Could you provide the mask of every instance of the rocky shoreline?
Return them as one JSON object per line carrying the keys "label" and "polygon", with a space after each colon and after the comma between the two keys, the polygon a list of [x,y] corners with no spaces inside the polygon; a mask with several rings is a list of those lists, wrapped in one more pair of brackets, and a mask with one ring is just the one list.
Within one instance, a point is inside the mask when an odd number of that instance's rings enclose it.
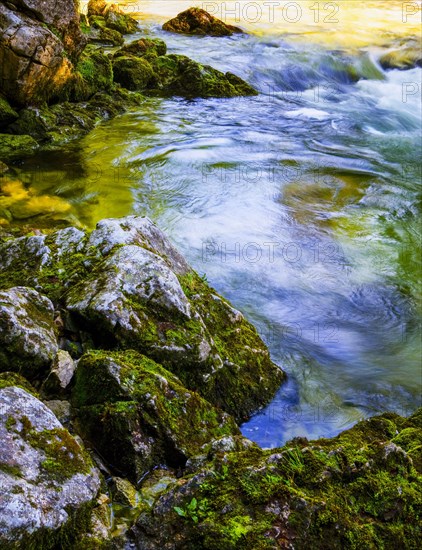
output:
{"label": "rocky shoreline", "polygon": [[270,361],[268,351],[251,324],[193,270],[165,236],[148,218],[131,217],[101,221],[91,233],[72,228],[20,236],[3,232],[0,242],[0,429],[1,433],[0,476],[3,492],[0,504],[0,540],[3,548],[17,548],[28,544],[43,548],[212,548],[327,548],[358,548],[386,544],[415,549],[417,505],[421,497],[416,484],[421,472],[422,423],[420,410],[407,420],[391,413],[362,422],[335,438],[312,441],[297,437],[280,449],[264,450],[242,436],[237,424],[270,400],[286,375]]}
{"label": "rocky shoreline", "polygon": [[[273,361],[263,341],[249,321],[194,271],[162,231],[146,217],[101,220],[92,232],[75,227],[22,230],[12,226],[0,230],[0,546],[6,550],[21,548],[184,550],[351,548],[418,548],[421,495],[422,408],[408,418],[389,413],[363,421],[332,439],[307,440],[297,437],[279,449],[265,450],[241,435],[239,424],[270,401],[287,376]],[[54,148],[91,130],[96,123],[142,103],[145,96],[222,97],[257,94],[250,85],[231,73],[225,74],[180,55],[168,54],[164,41],[137,35],[125,45],[123,35],[138,33],[138,22],[102,0],[90,0],[87,17],[79,17],[76,3],[12,0],[0,4],[0,159],[12,162],[40,148]],[[167,31],[224,36],[241,32],[194,8],[163,25]],[[19,203],[10,206],[8,198],[23,188],[6,164],[0,162],[0,219],[19,218]],[[99,45],[118,47],[106,53]]]}

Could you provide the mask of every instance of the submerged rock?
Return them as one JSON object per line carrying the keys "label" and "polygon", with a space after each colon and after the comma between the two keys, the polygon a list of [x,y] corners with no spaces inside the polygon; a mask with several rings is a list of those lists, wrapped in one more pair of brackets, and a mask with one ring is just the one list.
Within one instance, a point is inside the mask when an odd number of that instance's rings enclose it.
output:
{"label": "submerged rock", "polygon": [[5,548],[42,548],[49,549],[75,546],[81,535],[90,529],[91,510],[96,504],[96,498],[100,488],[100,477],[87,454],[44,404],[21,388],[10,386],[0,389],[0,484],[1,488],[0,511],[0,547]]}
{"label": "submerged rock", "polygon": [[204,10],[196,7],[192,7],[180,13],[174,18],[166,22],[163,26],[163,30],[176,33],[195,35],[229,36],[235,33],[243,33],[242,29],[225,23],[210,14]]}
{"label": "submerged rock", "polygon": [[13,371],[21,373],[30,380],[34,380],[48,370],[52,363],[58,350],[53,319],[54,307],[50,300],[32,289],[23,287],[16,287],[0,293],[0,371]]}
{"label": "submerged rock", "polygon": [[200,452],[201,447],[215,437],[239,433],[234,420],[220,410],[216,409],[194,392],[189,392],[175,376],[153,361],[135,352],[105,352],[97,351],[86,354],[79,360],[75,386],[72,392],[72,402],[75,408],[80,428],[85,437],[92,443],[101,456],[105,457],[113,469],[136,483],[143,474],[155,465],[165,463],[174,467],[183,466],[189,458]]}
{"label": "submerged rock", "polygon": [[281,448],[263,451],[255,445],[248,450],[233,452],[217,452],[199,471],[181,478],[170,486],[156,498],[149,511],[143,511],[132,530],[132,538],[136,548],[149,550],[199,548],[206,550],[256,548],[293,548],[297,549],[416,548],[420,521],[420,505],[422,497],[420,470],[405,447],[392,443],[410,428],[420,438],[422,431],[420,412],[406,420],[391,413],[362,422],[334,438],[311,441],[302,438],[293,440]]}

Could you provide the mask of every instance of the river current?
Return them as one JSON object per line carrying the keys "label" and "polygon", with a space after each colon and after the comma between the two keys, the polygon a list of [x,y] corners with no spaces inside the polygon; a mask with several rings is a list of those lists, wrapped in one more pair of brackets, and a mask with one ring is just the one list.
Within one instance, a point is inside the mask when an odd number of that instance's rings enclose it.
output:
{"label": "river current", "polygon": [[188,55],[196,60],[243,77],[260,91],[258,97],[198,100],[147,98],[139,108],[98,126],[89,135],[56,151],[38,154],[16,166],[22,180],[38,194],[58,197],[70,207],[50,214],[54,218],[91,227],[101,218],[132,214],[147,215],[166,231],[196,270],[256,325],[276,361],[290,377],[271,403],[242,426],[243,434],[266,447],[276,446],[295,436],[332,436],[360,419],[388,409],[407,414],[420,404],[421,374],[420,316],[420,237],[421,69],[383,71],[377,60],[384,51],[418,39],[418,2],[252,2],[206,2],[209,11],[247,29],[250,34],[225,38],[179,36],[163,32],[160,24],[189,6],[191,2],[144,0],[141,5],[123,1],[128,11],[138,14],[144,33],[165,39],[170,52]]}

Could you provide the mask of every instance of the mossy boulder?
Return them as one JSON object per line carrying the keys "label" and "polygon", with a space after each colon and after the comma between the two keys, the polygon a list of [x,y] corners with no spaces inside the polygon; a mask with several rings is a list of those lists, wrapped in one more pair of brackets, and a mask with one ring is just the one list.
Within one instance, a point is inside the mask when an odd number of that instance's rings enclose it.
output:
{"label": "mossy boulder", "polygon": [[102,29],[106,27],[106,21],[105,17],[96,15],[91,15],[88,20],[91,27],[92,27],[96,29]]}
{"label": "mossy boulder", "polygon": [[115,30],[122,34],[131,34],[137,32],[139,29],[138,22],[132,17],[121,10],[117,4],[109,4],[103,0],[90,0],[88,3],[88,7],[87,11],[90,24],[92,25],[98,22],[99,26]]}
{"label": "mossy boulder", "polygon": [[114,53],[113,60],[114,80],[123,86],[132,90],[141,89],[147,94],[167,96],[176,95],[190,98],[197,97],[229,97],[253,95],[257,95],[257,91],[240,77],[228,72],[224,74],[210,66],[201,64],[183,55],[170,54],[166,55],[167,45],[160,39],[142,38],[124,46]]}
{"label": "mossy boulder", "polygon": [[101,483],[99,472],[95,469],[89,456],[76,440],[63,427],[51,411],[35,397],[20,387],[9,386],[0,389],[0,482],[1,488],[0,511],[0,546],[6,550],[20,548],[43,548],[47,550],[57,548],[76,548],[80,537],[90,530],[91,511],[96,505],[96,499]]}
{"label": "mossy boulder", "polygon": [[147,219],[132,216],[121,220],[103,220],[91,235],[88,244],[105,253],[103,260],[92,274],[68,291],[66,298],[66,307],[91,330],[95,330],[95,340],[103,346],[117,345],[122,348],[134,348],[156,360],[178,376],[188,388],[196,391],[237,418],[244,418],[270,398],[284,379],[284,373],[271,362],[268,351],[251,324],[192,270],[163,234]]}
{"label": "mossy boulder", "polygon": [[91,234],[70,227],[47,235],[31,236],[8,240],[0,244],[0,288],[8,287],[30,282],[53,300],[57,306],[68,310],[75,330],[74,339],[79,340],[78,331],[88,332],[95,346],[105,348],[135,349],[153,359],[178,376],[189,390],[197,391],[206,399],[239,419],[243,419],[271,399],[285,377],[284,373],[272,363],[267,349],[254,328],[245,318],[193,271],[163,233],[147,218],[131,216],[118,220],[103,220]]}
{"label": "mossy boulder", "polygon": [[97,347],[108,348],[135,349],[153,359],[178,376],[189,390],[198,391],[203,397],[239,419],[243,419],[270,400],[286,376],[271,360],[267,349],[254,328],[245,318],[193,271],[163,233],[147,218],[131,216],[116,220],[102,220],[91,234],[70,227],[47,235],[37,235],[6,240],[0,244],[0,288],[8,287],[30,282],[53,300],[57,306],[68,310],[76,331],[74,338],[78,341],[78,330],[88,333]]}
{"label": "mossy boulder", "polygon": [[163,24],[163,30],[170,32],[193,35],[229,36],[244,32],[240,28],[227,24],[213,16],[204,10],[196,7],[192,7],[180,13],[174,18]]}
{"label": "mossy boulder", "polygon": [[75,100],[79,101],[91,98],[96,92],[101,91],[107,92],[111,89],[113,82],[113,74],[111,62],[108,56],[99,50],[93,49],[84,51],[76,67],[76,69],[80,78],[79,82],[76,86],[75,96]]}
{"label": "mossy boulder", "polygon": [[156,83],[152,91],[164,95],[178,95],[189,98],[198,97],[231,97],[253,95],[257,95],[257,91],[251,86],[240,78],[230,73],[223,73],[208,65],[203,65],[183,55],[170,54],[166,56],[161,56],[150,59],[151,64],[156,77]]}
{"label": "mossy boulder", "polygon": [[22,135],[0,134],[0,157],[4,160],[13,160],[29,156],[37,149],[38,145],[36,141],[29,135]]}
{"label": "mossy boulder", "polygon": [[0,389],[13,386],[18,387],[35,396],[35,397],[39,397],[36,391],[31,385],[24,377],[17,373],[13,372],[0,372]]}
{"label": "mossy boulder", "polygon": [[162,40],[157,38],[142,38],[132,42],[124,46],[114,53],[114,57],[125,56],[145,57],[154,56],[164,56],[167,52],[167,47],[166,43]]}
{"label": "mossy boulder", "polygon": [[[150,510],[142,512],[132,532],[136,547],[153,550],[166,547],[166,541],[171,540],[173,550],[201,548],[205,550],[254,548],[259,549],[294,548],[299,550],[316,549],[404,548],[417,549],[422,498],[420,471],[406,451],[391,441],[403,433],[406,421],[397,415],[387,414],[361,423],[335,438],[311,441],[301,438],[293,440],[281,448],[263,451],[255,446],[242,452],[216,452],[199,471],[179,479],[156,499]],[[413,425],[419,439],[421,428]]]}
{"label": "mossy boulder", "polygon": [[0,371],[12,371],[21,373],[30,380],[34,380],[49,369],[58,351],[53,317],[54,311],[53,305],[49,299],[32,289],[24,287],[15,287],[0,293]]}
{"label": "mossy boulder", "polygon": [[107,12],[106,19],[106,27],[117,31],[124,35],[136,33],[139,29],[137,21],[132,17],[130,15],[118,12],[112,9]]}
{"label": "mossy boulder", "polygon": [[113,64],[114,80],[127,89],[132,91],[143,90],[150,84],[154,77],[154,73],[150,64],[147,60],[130,56],[122,56],[114,59]]}
{"label": "mossy boulder", "polygon": [[213,438],[240,433],[233,419],[208,403],[197,394],[185,388],[178,378],[150,359],[131,351],[115,352],[94,351],[86,354],[79,360],[72,398],[81,431],[116,471],[135,482],[148,470],[155,465],[165,463],[173,467],[184,466],[188,458],[200,453],[201,447]]}
{"label": "mossy boulder", "polygon": [[14,121],[18,116],[17,112],[11,107],[7,100],[0,96],[0,128],[8,127],[6,126]]}

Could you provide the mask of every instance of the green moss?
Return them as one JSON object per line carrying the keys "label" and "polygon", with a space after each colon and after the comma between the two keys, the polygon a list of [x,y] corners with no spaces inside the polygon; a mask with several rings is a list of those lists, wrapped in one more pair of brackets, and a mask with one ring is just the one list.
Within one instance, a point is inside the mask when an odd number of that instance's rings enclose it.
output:
{"label": "green moss", "polygon": [[[169,488],[168,497],[161,495],[159,506],[153,506],[147,520],[149,533],[165,537],[170,523],[173,538],[182,537],[185,547],[211,549],[276,548],[282,540],[284,546],[294,545],[296,549],[320,549],[403,548],[416,549],[422,499],[421,478],[407,455],[392,443],[392,439],[402,442],[404,446],[412,440],[419,441],[422,429],[414,427],[419,432],[409,432],[407,428],[399,429],[404,423],[402,418],[388,414],[359,424],[335,438],[309,442],[303,439],[288,444],[282,448],[263,451],[258,448],[243,451],[215,455],[200,473],[179,481],[179,488]],[[196,513],[200,503],[206,501],[205,514]],[[172,514],[164,508],[170,502],[175,503]],[[189,506],[194,498],[197,502],[194,510]],[[192,514],[197,515],[197,521],[192,521]]]}
{"label": "green moss", "polygon": [[[72,393],[72,402],[77,409],[81,427],[89,439],[95,443],[97,449],[132,480],[144,470],[163,461],[171,465],[177,465],[200,451],[201,446],[213,438],[239,433],[234,421],[193,392],[188,392],[176,377],[151,359],[129,350],[124,352],[111,352],[93,351],[85,354],[78,363],[75,386]],[[144,451],[135,453],[133,439],[143,442]]]}
{"label": "green moss", "polygon": [[12,372],[2,372],[0,375],[0,389],[8,387],[15,386],[23,389],[38,398],[38,394],[36,391],[27,380],[20,375],[16,373]]}
{"label": "green moss", "polygon": [[144,90],[154,78],[154,74],[151,65],[147,60],[130,56],[123,56],[114,59],[113,64],[114,80],[129,90]]}
{"label": "green moss", "polygon": [[110,10],[106,17],[106,27],[117,31],[124,35],[127,34],[131,34],[139,31],[139,29],[137,21],[129,15],[125,14],[117,13]]}
{"label": "green moss", "polygon": [[113,81],[113,73],[110,58],[99,50],[87,50],[81,57],[76,68],[82,80],[77,84],[75,95],[76,100],[90,99],[97,91],[110,91]]}
{"label": "green moss", "polygon": [[22,473],[19,467],[8,464],[0,461],[0,471],[1,471],[9,475],[11,475],[17,477],[21,477]]}
{"label": "green moss", "polygon": [[0,128],[5,127],[16,119],[18,118],[18,114],[9,104],[7,100],[0,96]]}
{"label": "green moss", "polygon": [[79,473],[85,474],[90,472],[91,466],[91,461],[89,457],[65,428],[56,428],[49,430],[38,431],[33,428],[29,420],[25,416],[21,418],[22,428],[20,435],[34,448],[42,450],[45,455],[45,459],[41,465],[42,472],[50,479],[54,479],[60,482],[64,481]]}
{"label": "green moss", "polygon": [[35,151],[38,146],[37,142],[29,135],[22,135],[0,134],[0,157],[4,160],[13,160],[29,156]]}

